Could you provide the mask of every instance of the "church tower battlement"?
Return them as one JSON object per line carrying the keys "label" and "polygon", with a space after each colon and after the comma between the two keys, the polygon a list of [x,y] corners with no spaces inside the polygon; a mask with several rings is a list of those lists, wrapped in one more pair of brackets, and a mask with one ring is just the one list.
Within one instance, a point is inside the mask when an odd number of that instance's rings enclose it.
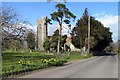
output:
{"label": "church tower battlement", "polygon": [[37,19],[37,46],[38,50],[44,50],[44,49],[43,45],[45,40],[47,36],[47,25],[45,25],[45,24],[47,17],[45,16],[43,16],[42,19]]}

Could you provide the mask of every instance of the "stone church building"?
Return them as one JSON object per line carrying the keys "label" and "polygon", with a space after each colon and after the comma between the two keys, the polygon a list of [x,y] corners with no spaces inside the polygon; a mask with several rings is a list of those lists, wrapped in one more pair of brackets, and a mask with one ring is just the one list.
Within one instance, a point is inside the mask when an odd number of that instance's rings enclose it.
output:
{"label": "stone church building", "polygon": [[40,50],[44,50],[44,49],[43,45],[45,40],[47,36],[47,25],[45,25],[45,24],[47,17],[45,16],[43,16],[42,19],[37,19],[37,49]]}

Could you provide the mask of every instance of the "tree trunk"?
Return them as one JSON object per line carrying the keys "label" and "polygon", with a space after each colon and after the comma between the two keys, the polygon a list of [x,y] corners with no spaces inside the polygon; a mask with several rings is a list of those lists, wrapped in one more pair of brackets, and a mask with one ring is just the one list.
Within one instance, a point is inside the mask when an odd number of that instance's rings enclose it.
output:
{"label": "tree trunk", "polygon": [[60,49],[61,39],[61,29],[62,27],[60,25],[59,32],[58,43],[57,51],[58,55],[60,53]]}
{"label": "tree trunk", "polygon": [[58,43],[57,50],[57,54],[61,53],[60,52],[60,48],[61,40],[61,36],[62,24],[62,18],[60,19],[59,28],[59,32]]}

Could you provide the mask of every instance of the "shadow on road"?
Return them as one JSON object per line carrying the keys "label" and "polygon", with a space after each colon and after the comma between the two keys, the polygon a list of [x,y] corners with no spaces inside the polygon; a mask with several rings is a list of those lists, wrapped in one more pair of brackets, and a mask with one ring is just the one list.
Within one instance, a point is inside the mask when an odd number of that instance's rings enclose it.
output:
{"label": "shadow on road", "polygon": [[117,55],[111,52],[92,52],[93,56],[114,56]]}

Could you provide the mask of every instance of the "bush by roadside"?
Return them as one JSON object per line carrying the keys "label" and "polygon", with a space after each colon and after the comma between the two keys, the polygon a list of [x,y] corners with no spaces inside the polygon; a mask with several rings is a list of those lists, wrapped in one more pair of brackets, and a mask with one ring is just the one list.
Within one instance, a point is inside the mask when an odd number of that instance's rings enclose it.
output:
{"label": "bush by roadside", "polygon": [[69,60],[79,60],[89,58],[93,56],[91,53],[86,53],[82,54],[78,52],[71,52]]}
{"label": "bush by roadside", "polygon": [[93,56],[91,53],[84,53],[83,55],[82,53],[82,58],[89,58]]}

